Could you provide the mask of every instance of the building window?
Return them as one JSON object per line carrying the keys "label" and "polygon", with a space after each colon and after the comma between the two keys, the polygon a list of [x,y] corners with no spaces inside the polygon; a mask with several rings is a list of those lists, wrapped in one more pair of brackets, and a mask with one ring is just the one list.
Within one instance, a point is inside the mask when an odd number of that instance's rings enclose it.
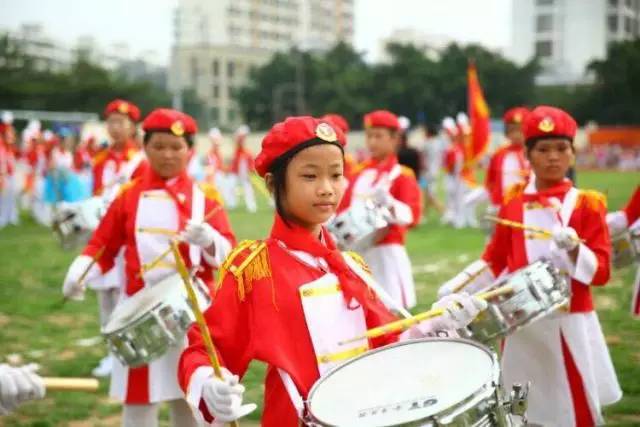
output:
{"label": "building window", "polygon": [[632,20],[629,16],[625,17],[625,26],[624,24],[625,34],[628,35],[632,35],[632,28],[633,30]]}
{"label": "building window", "polygon": [[216,59],[215,58],[212,62],[212,73],[214,77],[218,77],[219,75],[219,61]]}
{"label": "building window", "polygon": [[613,7],[617,7],[618,5],[618,0],[609,0],[609,2],[608,0],[609,6]]}
{"label": "building window", "polygon": [[538,15],[536,21],[536,28],[537,32],[541,33],[546,32],[551,32],[553,29],[553,19],[552,15],[548,14],[543,14],[545,15]]}
{"label": "building window", "polygon": [[234,122],[237,114],[235,109],[229,109],[228,112],[228,119],[230,122]]}
{"label": "building window", "polygon": [[220,93],[219,86],[217,85],[213,85],[212,90],[212,94],[213,98],[218,98],[219,96],[219,91]]}
{"label": "building window", "polygon": [[231,61],[230,60],[227,64],[227,74],[228,78],[233,78],[235,73],[235,64]]}
{"label": "building window", "polygon": [[214,122],[219,121],[219,109],[216,107],[212,107],[211,110],[211,115],[212,119]]}
{"label": "building window", "polygon": [[608,25],[608,29],[610,33],[617,33],[618,31],[618,16],[616,15],[608,15],[608,20],[607,18]]}
{"label": "building window", "polygon": [[537,0],[536,3],[539,6],[551,6],[554,4],[554,0]]}
{"label": "building window", "polygon": [[552,42],[547,40],[545,41],[537,41],[536,43],[535,50],[536,56],[543,58],[550,58],[552,55]]}

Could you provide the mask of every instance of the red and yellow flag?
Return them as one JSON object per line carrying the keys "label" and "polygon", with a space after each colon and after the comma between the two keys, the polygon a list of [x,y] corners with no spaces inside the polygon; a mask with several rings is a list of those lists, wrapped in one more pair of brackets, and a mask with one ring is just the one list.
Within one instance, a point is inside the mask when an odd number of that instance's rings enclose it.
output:
{"label": "red and yellow flag", "polygon": [[468,81],[468,114],[470,118],[471,132],[471,140],[469,145],[466,149],[468,162],[472,163],[476,162],[484,155],[488,148],[490,140],[490,112],[484,97],[483,91],[479,81],[474,61],[469,61],[467,73]]}

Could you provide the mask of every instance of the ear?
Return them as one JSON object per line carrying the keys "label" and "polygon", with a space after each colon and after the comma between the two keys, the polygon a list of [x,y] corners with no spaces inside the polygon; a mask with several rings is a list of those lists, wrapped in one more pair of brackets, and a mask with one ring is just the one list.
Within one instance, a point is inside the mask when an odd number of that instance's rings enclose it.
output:
{"label": "ear", "polygon": [[273,195],[274,193],[274,178],[272,173],[269,172],[265,174],[264,178],[265,184],[269,192]]}

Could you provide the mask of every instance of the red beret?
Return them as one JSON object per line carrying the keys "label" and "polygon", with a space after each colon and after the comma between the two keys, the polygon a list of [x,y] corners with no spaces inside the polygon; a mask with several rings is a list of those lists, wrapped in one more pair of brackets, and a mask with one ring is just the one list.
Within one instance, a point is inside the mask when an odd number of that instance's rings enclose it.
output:
{"label": "red beret", "polygon": [[128,101],[120,99],[116,99],[108,103],[104,111],[104,118],[108,117],[111,113],[119,113],[127,116],[134,122],[138,122],[140,119],[140,109],[134,104]]}
{"label": "red beret", "polygon": [[377,110],[364,115],[364,128],[380,127],[387,128],[394,130],[399,130],[400,128],[399,122],[397,116],[389,111],[385,110]]}
{"label": "red beret", "polygon": [[504,124],[522,124],[526,116],[530,111],[525,107],[515,107],[506,111],[503,116],[503,120]]}
{"label": "red beret", "polygon": [[268,171],[274,161],[289,151],[306,142],[314,141],[339,144],[344,147],[346,143],[344,135],[340,128],[326,120],[318,119],[308,116],[301,116],[297,117],[290,117],[274,125],[262,141],[261,151],[257,156],[255,160],[255,166],[256,170],[260,176],[264,176]]}
{"label": "red beret", "polygon": [[197,133],[197,126],[196,122],[191,116],[176,110],[163,108],[159,108],[152,111],[144,120],[142,124],[142,127],[145,132],[164,132],[171,133],[177,136],[190,135]]}
{"label": "red beret", "polygon": [[342,116],[334,113],[330,113],[325,115],[320,119],[330,123],[338,127],[346,135],[350,131],[350,127],[346,119]]}
{"label": "red beret", "polygon": [[577,129],[577,125],[574,119],[566,112],[558,108],[547,106],[538,106],[527,115],[523,123],[523,132],[526,141],[539,138],[556,137],[573,140]]}

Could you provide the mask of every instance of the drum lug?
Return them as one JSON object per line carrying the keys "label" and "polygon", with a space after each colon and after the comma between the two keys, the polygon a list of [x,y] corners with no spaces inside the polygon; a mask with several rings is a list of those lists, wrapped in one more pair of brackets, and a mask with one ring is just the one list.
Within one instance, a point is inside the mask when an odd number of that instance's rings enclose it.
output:
{"label": "drum lug", "polygon": [[512,389],[510,397],[510,410],[511,414],[518,416],[524,417],[526,414],[528,403],[527,404],[530,382],[527,382],[525,386],[519,383],[515,383],[512,385]]}

